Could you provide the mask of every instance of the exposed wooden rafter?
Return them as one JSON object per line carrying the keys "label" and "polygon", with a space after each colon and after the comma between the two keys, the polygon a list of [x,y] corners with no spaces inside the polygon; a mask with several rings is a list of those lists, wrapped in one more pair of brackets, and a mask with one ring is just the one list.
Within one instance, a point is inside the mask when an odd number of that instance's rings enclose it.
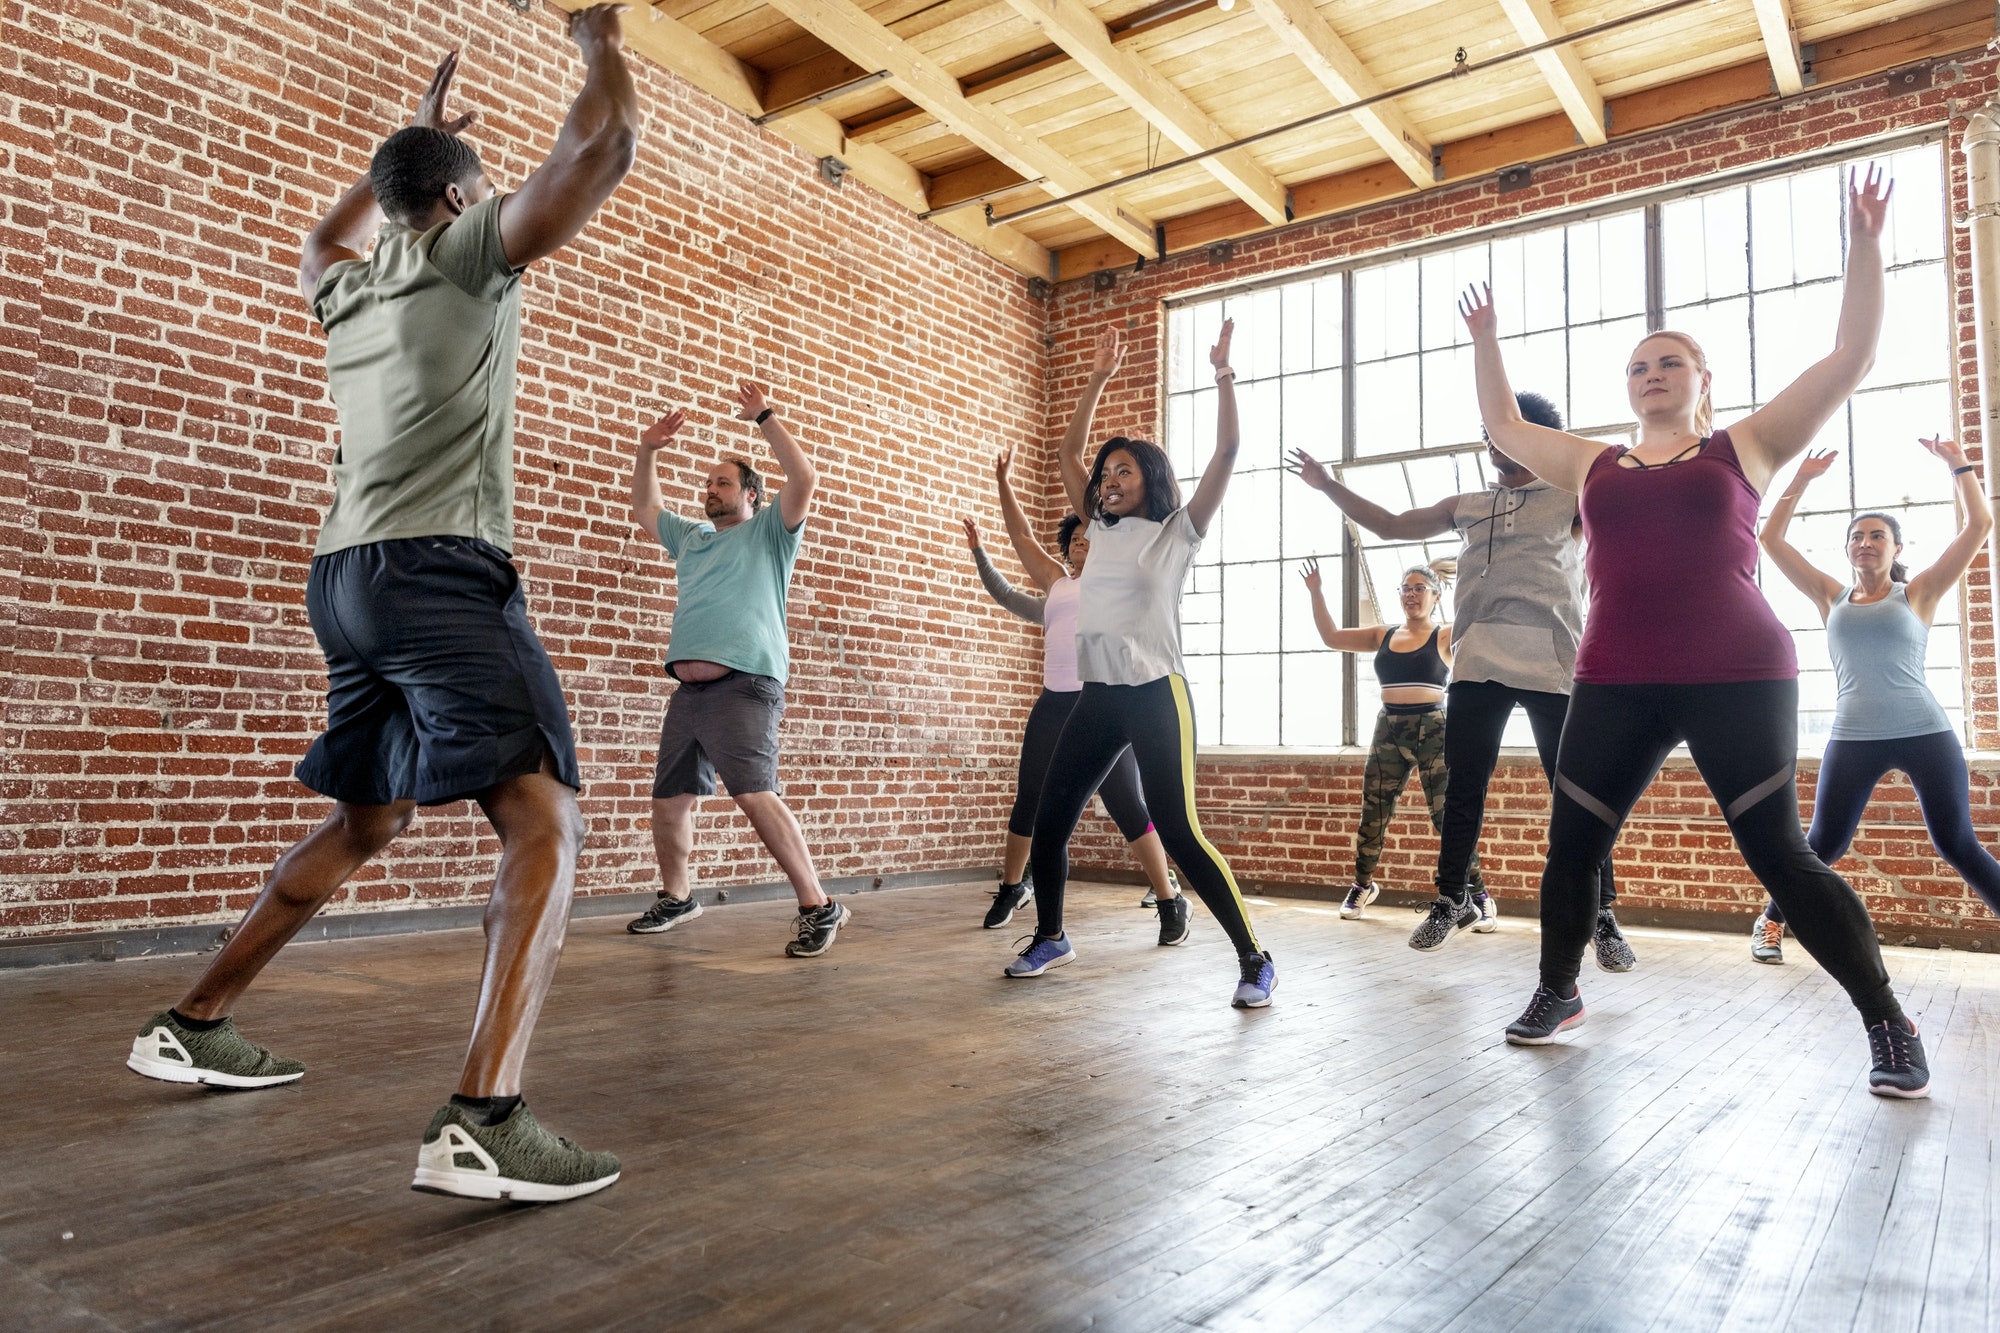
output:
{"label": "exposed wooden rafter", "polygon": [[[1605,101],[1573,46],[1564,46],[1537,53],[1533,58],[1561,104],[1583,143],[1594,146],[1606,144]],[[1566,32],[1548,0],[1499,0],[1524,45],[1535,45],[1559,39]]]}
{"label": "exposed wooden rafter", "polygon": [[[1142,58],[1114,46],[1109,31],[1080,0],[1009,0],[1011,6],[1050,40],[1184,151],[1199,152],[1222,147],[1232,138],[1170,80]],[[1287,219],[1285,189],[1245,148],[1204,159],[1203,168],[1273,225]]]}
{"label": "exposed wooden rafter", "polygon": [[[1050,192],[1067,194],[1099,183],[1027,128],[1001,112],[969,102],[956,79],[938,63],[884,27],[850,0],[767,0],[770,6],[863,69],[886,69],[898,91],[983,152],[1028,177],[1045,179]],[[1153,223],[1105,193],[1075,202],[1073,209],[1140,256],[1152,255],[1155,245]]]}
{"label": "exposed wooden rafter", "polygon": [[[1317,78],[1338,103],[1344,104],[1379,95],[1384,89],[1340,36],[1327,24],[1311,0],[1251,0],[1259,16],[1286,47]],[[1431,185],[1434,176],[1432,144],[1392,102],[1383,102],[1354,112],[1355,123],[1368,133],[1415,186]]]}
{"label": "exposed wooden rafter", "polygon": [[[745,115],[754,117],[764,112],[764,79],[756,70],[672,18],[644,5],[626,11],[622,21],[628,47]],[[875,146],[849,143],[839,122],[822,111],[805,109],[771,123],[769,129],[817,156],[837,156],[859,180],[916,212],[930,207],[927,183],[920,173],[892,153]],[[1046,277],[1052,268],[1048,249],[1013,228],[988,225],[982,216],[970,213],[937,217],[940,226],[998,260],[1029,276]],[[594,0],[556,0],[566,9],[580,9]]]}
{"label": "exposed wooden rafter", "polygon": [[[1919,62],[1980,50],[1996,37],[1996,15],[1991,0],[1958,0],[1950,4],[1838,37],[1818,39],[1814,70],[1821,87],[1859,80]],[[1612,99],[1614,143],[1770,99],[1772,87],[1768,62],[1758,60]],[[1578,152],[1572,122],[1564,115],[1553,115],[1443,145],[1439,150],[1444,181],[1460,183],[1513,166],[1563,157]],[[1385,162],[1293,185],[1294,212],[1300,221],[1323,218],[1410,196],[1413,186]],[[1251,211],[1233,202],[1171,219],[1165,225],[1168,254],[1177,254],[1268,230]],[[1085,242],[1058,251],[1058,280],[1070,280],[1119,265],[1121,257],[1103,242]]]}
{"label": "exposed wooden rafter", "polygon": [[1802,62],[1788,0],[1753,0],[1754,10],[1771,65],[1775,85],[1779,93],[1787,96],[1799,93],[1804,87]]}

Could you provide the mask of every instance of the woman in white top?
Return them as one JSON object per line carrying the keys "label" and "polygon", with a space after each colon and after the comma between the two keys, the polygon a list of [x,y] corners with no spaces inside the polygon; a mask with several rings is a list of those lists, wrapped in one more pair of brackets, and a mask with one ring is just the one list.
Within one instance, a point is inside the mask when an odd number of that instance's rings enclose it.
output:
{"label": "woman in white top", "polygon": [[[1009,482],[1011,452],[996,458],[995,471],[1001,514],[1017,555],[1043,597],[1015,589],[991,563],[980,543],[978,529],[970,518],[962,520],[981,581],[997,603],[1022,619],[1044,626],[1043,689],[1030,713],[1021,743],[1015,799],[1008,822],[1002,879],[984,921],[985,929],[1000,929],[1033,898],[1033,879],[1026,874],[1033,828],[1051,755],[1066,719],[1080,696],[1074,641],[1080,576],[1088,558],[1089,544],[1075,515],[1067,515],[1059,530],[1060,560],[1039,545]],[[1161,945],[1178,945],[1190,938],[1188,907],[1169,877],[1166,855],[1146,805],[1137,766],[1128,748],[1116,761],[1096,793],[1147,875],[1151,888],[1146,903],[1158,907]]]}
{"label": "woman in white top", "polygon": [[1081,580],[1075,643],[1082,693],[1057,742],[1034,826],[1031,859],[1036,884],[1037,928],[1026,949],[1005,970],[1010,977],[1033,977],[1076,956],[1062,929],[1069,840],[1090,796],[1128,745],[1136,759],[1157,830],[1187,885],[1201,898],[1238,951],[1241,977],[1231,1003],[1243,1008],[1267,1006],[1276,981],[1272,961],[1256,942],[1240,892],[1226,863],[1200,832],[1193,796],[1195,728],[1181,657],[1178,611],[1185,575],[1229,484],[1240,442],[1229,355],[1233,323],[1226,320],[1210,357],[1218,385],[1216,447],[1193,498],[1183,506],[1170,462],[1155,443],[1115,436],[1100,449],[1093,468],[1085,468],[1084,451],[1098,399],[1122,358],[1122,341],[1114,331],[1099,336],[1089,379],[1059,452],[1063,481],[1072,509],[1087,520],[1092,555]]}

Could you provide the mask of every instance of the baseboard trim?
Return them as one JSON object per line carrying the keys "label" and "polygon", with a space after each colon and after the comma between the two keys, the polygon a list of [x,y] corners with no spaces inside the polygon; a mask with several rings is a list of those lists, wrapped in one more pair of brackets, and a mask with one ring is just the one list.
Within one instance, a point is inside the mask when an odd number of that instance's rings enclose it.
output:
{"label": "baseboard trim", "polygon": [[[221,947],[234,923],[209,923],[0,939],[0,971],[91,962],[205,953]],[[474,928],[482,923],[484,903],[320,915],[295,936],[295,942],[315,942]],[[822,884],[834,896],[992,879],[999,868],[975,866],[957,869],[829,879]],[[571,919],[640,913],[655,900],[655,893],[643,892],[579,896],[572,905]],[[791,899],[794,891],[786,880],[700,889],[705,900],[729,904]]]}

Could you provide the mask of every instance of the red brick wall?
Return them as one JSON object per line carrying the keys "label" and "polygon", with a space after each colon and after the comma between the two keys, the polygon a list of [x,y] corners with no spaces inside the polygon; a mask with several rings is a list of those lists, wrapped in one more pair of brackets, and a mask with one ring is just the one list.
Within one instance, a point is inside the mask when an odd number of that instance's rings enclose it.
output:
{"label": "red brick wall", "polygon": [[[275,856],[326,811],[289,773],[323,720],[321,663],[301,605],[310,547],[327,500],[335,415],[324,389],[320,336],[295,288],[298,240],[406,113],[438,52],[464,42],[459,92],[481,117],[471,136],[502,185],[517,183],[552,140],[581,72],[551,15],[491,0],[405,5],[72,0],[59,7],[5,0],[0,60],[0,442],[0,577],[6,578],[4,754],[0,754],[0,933],[20,935],[228,918],[246,903]],[[530,274],[521,369],[517,549],[533,613],[569,692],[587,780],[585,892],[632,891],[655,883],[646,815],[673,588],[668,560],[627,518],[628,441],[668,403],[695,404],[694,446],[666,469],[672,500],[691,510],[698,473],[717,453],[762,447],[719,398],[740,374],[768,378],[824,476],[791,601],[795,670],[785,741],[788,790],[829,877],[992,863],[996,830],[964,812],[1002,809],[1034,673],[1030,631],[977,595],[955,514],[990,501],[989,452],[1016,443],[1030,477],[1041,471],[1045,309],[1017,276],[861,187],[826,188],[808,157],[640,60],[648,124],[636,172],[576,247]],[[334,908],[474,900],[489,880],[496,846],[472,808],[431,811]],[[777,872],[725,800],[704,808],[699,873],[709,881],[772,880]]]}
{"label": "red brick wall", "polygon": [[[1964,111],[1992,96],[1996,83],[1991,59],[1941,67],[1933,87],[1915,94],[1892,91],[1885,76],[1801,96],[1781,107],[1749,110],[1534,168],[1532,187],[1502,197],[1488,178],[1244,243],[1220,266],[1197,254],[1119,274],[1115,289],[1099,293],[1090,282],[1067,284],[1056,295],[1052,320],[1051,433],[1084,380],[1091,339],[1109,321],[1123,323],[1133,347],[1100,412],[1101,434],[1161,432],[1164,301],[1178,296],[1583,205],[1880,136],[1949,122],[1952,207],[1965,208],[1965,165],[1955,146]],[[1350,879],[1362,757],[1215,755],[1197,764],[1206,830],[1245,882],[1342,884]],[[1718,812],[1689,766],[1672,764],[1641,803],[1617,850],[1622,895],[1632,914],[1670,918],[1700,910],[1753,911],[1762,898],[1733,849]],[[1881,788],[1844,870],[1864,893],[1885,938],[1941,938],[1964,927],[1982,940],[2000,939],[2000,925],[1933,852],[1908,788],[1900,783]],[[1545,846],[1546,787],[1532,756],[1505,761],[1495,780],[1481,856],[1497,889],[1529,912]],[[1983,560],[1968,579],[1967,630],[1972,723],[1982,748],[2000,748],[2000,692],[1996,692],[1990,580]],[[1962,229],[1952,236],[1961,438],[1978,459],[1981,445],[1968,240]],[[1428,892],[1436,847],[1414,791],[1398,812],[1379,879],[1386,887]],[[1094,817],[1075,851],[1080,864],[1128,865],[1114,828]],[[1990,844],[2000,844],[1994,772],[1974,772],[1975,815]],[[1801,774],[1801,805],[1809,819],[1815,767]]]}

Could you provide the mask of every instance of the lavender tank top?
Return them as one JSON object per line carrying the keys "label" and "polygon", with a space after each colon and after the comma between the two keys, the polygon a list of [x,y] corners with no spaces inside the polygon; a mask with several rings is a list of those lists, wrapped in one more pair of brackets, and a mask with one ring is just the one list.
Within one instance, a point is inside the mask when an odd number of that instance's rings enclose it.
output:
{"label": "lavender tank top", "polygon": [[1794,644],[1756,583],[1758,495],[1744,474],[1726,431],[1716,431],[1700,454],[1679,463],[1640,470],[1619,466],[1622,447],[1603,449],[1588,470],[1578,502],[1585,533],[1589,608],[1577,657],[1576,680],[1594,684],[1703,684],[1788,679],[1798,675]]}

